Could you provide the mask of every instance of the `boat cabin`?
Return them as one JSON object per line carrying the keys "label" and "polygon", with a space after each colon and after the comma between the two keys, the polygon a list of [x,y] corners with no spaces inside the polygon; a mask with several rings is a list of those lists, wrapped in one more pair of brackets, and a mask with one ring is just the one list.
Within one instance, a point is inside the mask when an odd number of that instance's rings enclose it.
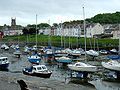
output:
{"label": "boat cabin", "polygon": [[36,72],[40,72],[47,71],[48,70],[46,66],[44,65],[36,65],[32,67],[33,69],[32,70]]}
{"label": "boat cabin", "polygon": [[8,62],[8,58],[6,57],[0,57],[0,64],[4,64]]}

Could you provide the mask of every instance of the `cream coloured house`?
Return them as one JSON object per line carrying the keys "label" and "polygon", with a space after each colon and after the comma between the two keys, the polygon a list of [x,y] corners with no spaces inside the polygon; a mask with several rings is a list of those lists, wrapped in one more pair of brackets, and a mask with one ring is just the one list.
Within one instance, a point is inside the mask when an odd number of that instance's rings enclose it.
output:
{"label": "cream coloured house", "polygon": [[81,33],[81,29],[82,28],[78,27],[70,26],[72,27],[67,27],[61,28],[59,27],[54,30],[54,35],[57,36],[62,36],[60,35],[65,36],[78,37],[79,37]]}
{"label": "cream coloured house", "polygon": [[96,24],[91,24],[86,26],[86,36],[89,37],[89,38],[95,36],[93,35],[103,34],[104,33],[104,29],[102,25],[98,23],[94,23]]}
{"label": "cream coloured house", "polygon": [[[52,29],[51,30],[53,31],[50,31],[50,29],[39,30],[39,34],[42,33],[45,35],[49,35],[49,33],[53,33],[50,35],[59,36],[64,36],[79,37],[84,37],[83,24],[79,25],[72,25],[64,27],[59,27]],[[98,23],[94,23],[96,24],[87,24],[86,27],[86,33],[87,31],[86,36],[88,37],[92,37],[97,34],[101,34],[104,33],[104,29],[102,25]]]}
{"label": "cream coloured house", "polygon": [[120,37],[120,30],[118,30],[110,32],[114,35],[113,36],[112,38],[115,39],[119,39]]}

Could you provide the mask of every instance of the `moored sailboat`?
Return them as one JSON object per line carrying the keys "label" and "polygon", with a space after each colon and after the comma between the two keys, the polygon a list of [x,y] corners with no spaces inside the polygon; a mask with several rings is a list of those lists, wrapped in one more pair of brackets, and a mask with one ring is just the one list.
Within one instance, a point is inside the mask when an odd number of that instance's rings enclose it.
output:
{"label": "moored sailboat", "polygon": [[111,60],[107,62],[102,62],[102,66],[105,68],[116,71],[120,71],[120,63],[118,61],[114,60]]}
{"label": "moored sailboat", "polygon": [[[118,53],[119,51],[118,55],[111,55],[107,57],[112,60],[109,61],[107,62],[102,62],[102,66],[108,69],[119,71],[120,71],[120,63],[117,61],[115,60],[120,60],[120,32],[118,33],[119,39],[119,49]],[[119,26],[119,31],[120,29],[120,24]]]}
{"label": "moored sailboat", "polygon": [[9,50],[9,48],[6,44],[2,44],[1,47],[1,49],[8,50]]}
{"label": "moored sailboat", "polygon": [[[112,71],[115,71],[117,76],[117,79],[120,80],[120,62],[118,61],[119,59],[120,61],[120,35],[119,35],[120,33],[118,34],[119,36],[119,50],[118,53],[119,51],[118,55],[114,55],[114,56],[115,57],[111,56],[112,57],[108,56],[113,59],[107,62],[103,62],[101,63],[103,67]],[[120,29],[120,24],[119,26],[119,31]],[[116,59],[117,59],[117,60],[116,60]]]}
{"label": "moored sailboat", "polygon": [[22,54],[19,48],[19,45],[16,45],[15,50],[13,53],[16,57],[20,58],[21,53]]}
{"label": "moored sailboat", "polygon": [[28,56],[28,61],[33,64],[39,64],[41,60],[41,58],[42,57],[38,56],[37,52],[35,53],[30,56]]}
{"label": "moored sailboat", "polygon": [[41,60],[41,58],[42,57],[38,56],[37,51],[37,14],[36,16],[36,45],[34,45],[33,50],[34,53],[30,56],[28,56],[28,61],[33,64],[39,64]]}
{"label": "moored sailboat", "polygon": [[74,64],[69,64],[68,67],[72,70],[76,71],[85,72],[85,71],[88,72],[96,72],[97,71],[97,67],[92,65],[81,62],[78,62]]}
{"label": "moored sailboat", "polygon": [[87,55],[94,56],[92,57],[96,57],[100,54],[94,50],[88,50],[90,51],[86,51]]}
{"label": "moored sailboat", "polygon": [[[88,72],[86,73],[91,72],[96,72],[97,71],[97,67],[83,62],[78,62],[74,64],[68,64],[68,68],[75,71],[82,72],[84,73],[82,73],[84,76],[85,73],[83,72]],[[86,60],[86,35],[85,22],[85,17],[84,8],[83,6],[83,11],[84,25],[84,32],[85,38],[84,36],[85,40],[85,62]],[[86,74],[86,76],[87,76],[87,75]]]}
{"label": "moored sailboat", "polygon": [[62,63],[71,63],[72,61],[72,59],[68,57],[64,56],[57,58],[55,58],[57,62]]}

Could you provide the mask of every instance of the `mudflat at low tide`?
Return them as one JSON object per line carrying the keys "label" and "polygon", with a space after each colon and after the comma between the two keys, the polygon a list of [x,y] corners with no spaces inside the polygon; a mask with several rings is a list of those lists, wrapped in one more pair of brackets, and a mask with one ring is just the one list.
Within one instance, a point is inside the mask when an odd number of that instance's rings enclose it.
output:
{"label": "mudflat at low tide", "polygon": [[19,58],[14,57],[14,55],[10,52],[12,51],[1,51],[1,56],[5,56],[8,57],[8,58],[10,62],[9,68],[8,69],[10,70],[6,71],[0,71],[0,89],[3,90],[21,90],[21,89],[18,83],[17,84],[17,80],[24,80],[28,86],[31,90],[95,90],[95,87],[93,86],[86,86],[78,84],[68,83],[66,83],[64,78],[65,72],[60,70],[54,66],[49,67],[49,69],[53,71],[53,75],[49,78],[46,79],[38,77],[25,75],[22,73],[22,69],[30,65],[30,64],[27,59],[27,55],[21,55],[21,57]]}

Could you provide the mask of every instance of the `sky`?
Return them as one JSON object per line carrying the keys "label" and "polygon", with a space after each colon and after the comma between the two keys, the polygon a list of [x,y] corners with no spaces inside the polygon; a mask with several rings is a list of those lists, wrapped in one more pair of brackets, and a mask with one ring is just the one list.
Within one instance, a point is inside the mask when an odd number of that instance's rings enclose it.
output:
{"label": "sky", "polygon": [[107,13],[115,13],[116,11],[120,11],[120,5],[119,0],[0,0],[0,25],[4,25],[5,24],[10,25],[11,23],[11,18],[16,18],[16,22],[18,26],[19,25],[25,26],[28,24],[35,24],[36,22],[36,13],[37,15],[37,23],[47,23],[51,25],[54,23],[58,23],[67,21],[78,20],[83,20],[83,11],[82,7],[84,6],[85,14],[85,18],[89,18],[93,17],[98,14]]}

